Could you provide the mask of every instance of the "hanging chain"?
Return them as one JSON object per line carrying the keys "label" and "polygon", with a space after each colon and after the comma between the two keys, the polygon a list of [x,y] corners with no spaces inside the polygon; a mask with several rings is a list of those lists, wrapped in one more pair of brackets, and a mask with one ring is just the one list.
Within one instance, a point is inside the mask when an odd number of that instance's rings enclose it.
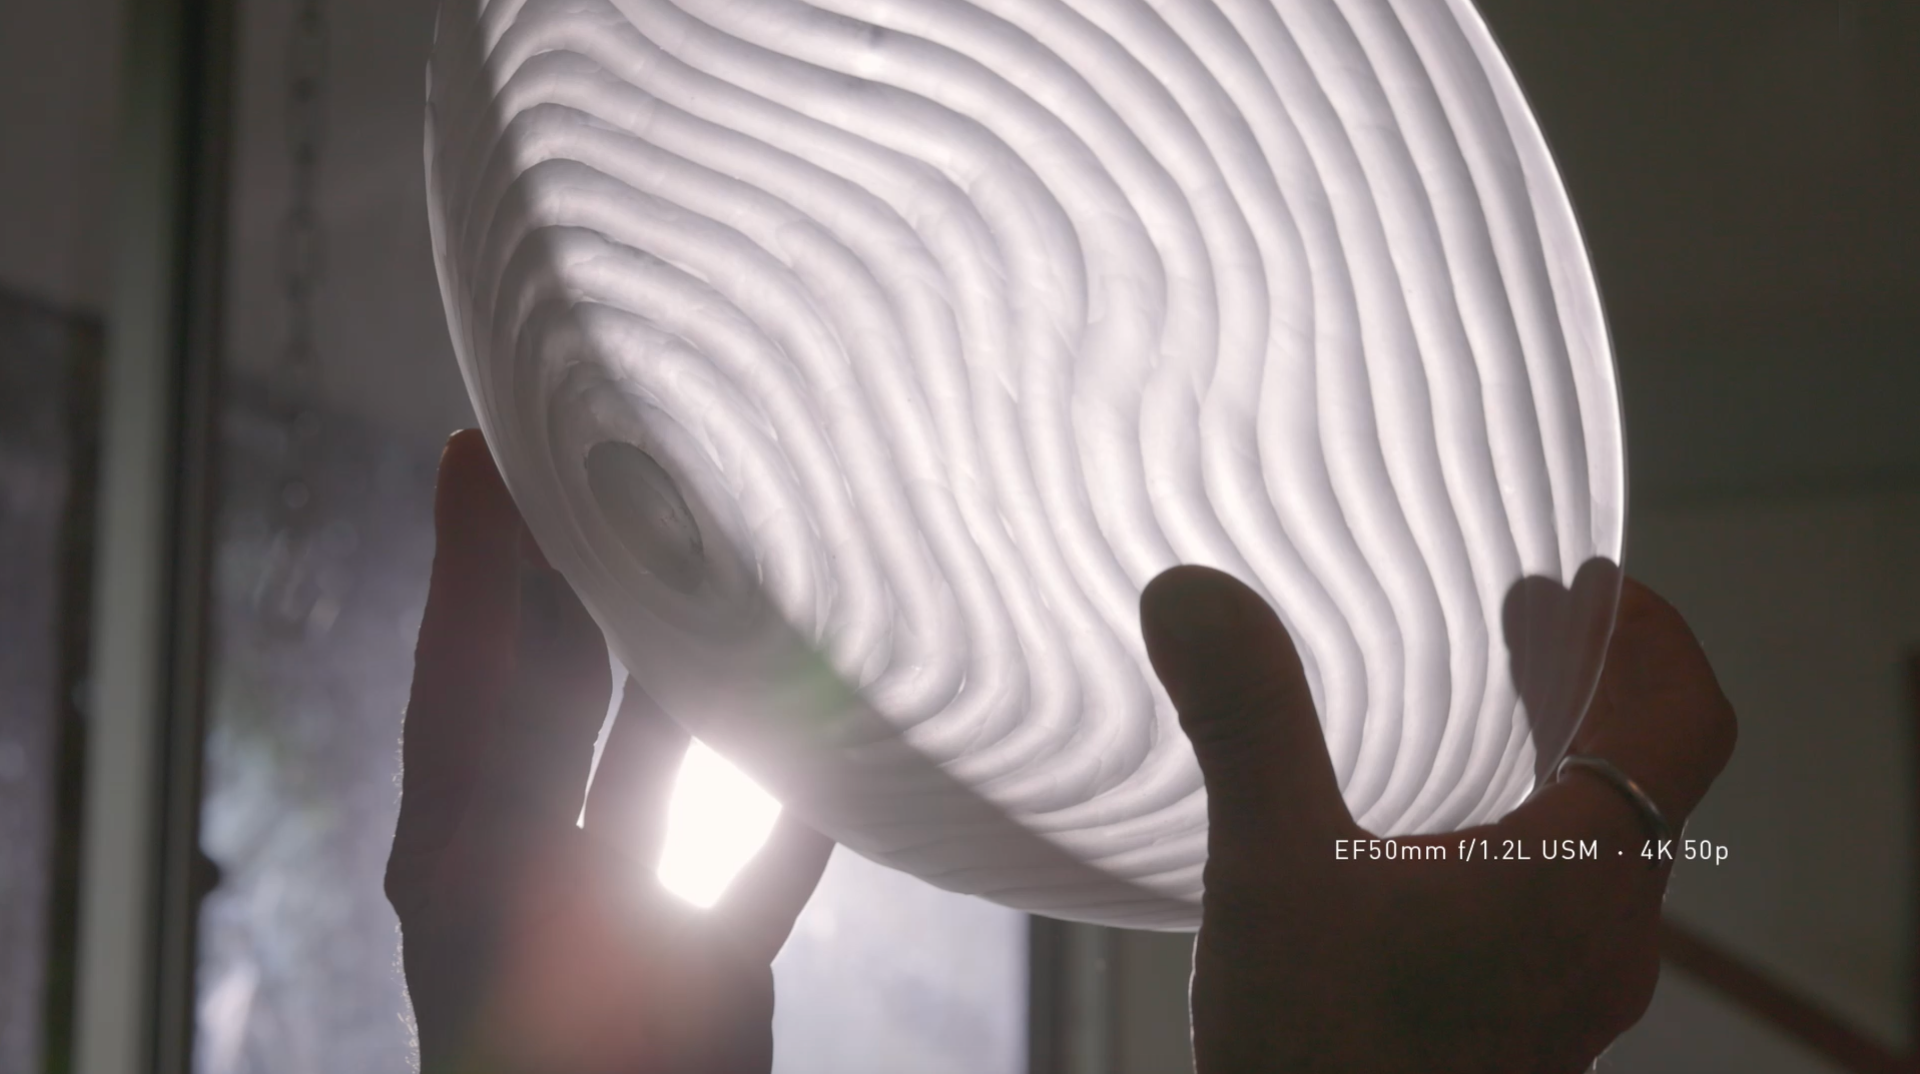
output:
{"label": "hanging chain", "polygon": [[316,404],[320,384],[318,348],[316,342],[316,301],[324,271],[325,252],[318,199],[328,91],[329,37],[325,0],[297,0],[287,40],[285,102],[290,195],[279,233],[280,280],[285,316],[285,336],[272,390],[272,415],[285,435],[285,455],[273,494],[274,544],[260,596],[270,623],[296,631],[305,630],[317,596],[310,547],[318,517],[313,474],[322,422]]}

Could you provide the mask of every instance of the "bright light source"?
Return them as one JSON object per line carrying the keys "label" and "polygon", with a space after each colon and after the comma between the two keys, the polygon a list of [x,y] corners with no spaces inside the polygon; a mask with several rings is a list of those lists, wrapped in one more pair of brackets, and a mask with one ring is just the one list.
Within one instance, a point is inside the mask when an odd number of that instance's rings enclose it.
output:
{"label": "bright light source", "polygon": [[697,738],[691,742],[677,776],[669,808],[667,836],[657,874],[664,887],[697,906],[714,905],[736,874],[764,844],[781,810],[780,803]]}

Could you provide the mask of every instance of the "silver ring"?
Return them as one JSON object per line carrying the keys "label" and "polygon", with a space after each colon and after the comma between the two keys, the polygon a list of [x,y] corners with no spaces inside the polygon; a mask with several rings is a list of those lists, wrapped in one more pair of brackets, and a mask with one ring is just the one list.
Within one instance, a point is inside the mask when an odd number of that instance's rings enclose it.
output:
{"label": "silver ring", "polygon": [[1652,831],[1655,839],[1664,842],[1672,840],[1672,829],[1659,807],[1639,784],[1615,765],[1601,757],[1581,754],[1567,754],[1555,768],[1554,782],[1559,782],[1569,768],[1583,769],[1598,775],[1623,793],[1634,805]]}

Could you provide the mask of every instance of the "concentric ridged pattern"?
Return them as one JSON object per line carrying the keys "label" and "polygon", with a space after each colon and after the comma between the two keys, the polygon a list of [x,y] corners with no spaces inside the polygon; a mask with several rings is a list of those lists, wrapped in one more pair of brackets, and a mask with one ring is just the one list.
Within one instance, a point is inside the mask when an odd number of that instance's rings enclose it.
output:
{"label": "concentric ridged pattern", "polygon": [[1498,817],[1530,793],[1536,768],[1590,694],[1614,591],[1577,593],[1558,630],[1578,643],[1514,683],[1509,594],[1528,575],[1570,586],[1588,559],[1619,560],[1624,496],[1617,396],[1594,285],[1563,190],[1514,81],[1468,0],[445,0],[430,79],[428,158],[436,247],[456,347],[487,436],[544,549],[584,595],[623,659],[668,709],[843,843],[944,886],[1057,916],[1163,928],[1194,923],[1205,851],[1205,799],[1196,765],[1145,659],[1135,602],[1154,574],[1181,561],[1216,565],[1251,583],[1280,610],[1300,645],[1347,801],[1363,824],[1384,834],[1445,830]]}

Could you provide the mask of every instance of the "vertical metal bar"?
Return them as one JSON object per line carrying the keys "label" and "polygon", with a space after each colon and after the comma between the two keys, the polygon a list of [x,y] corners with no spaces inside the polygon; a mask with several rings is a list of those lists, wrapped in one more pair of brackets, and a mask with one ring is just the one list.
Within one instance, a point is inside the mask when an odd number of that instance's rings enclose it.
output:
{"label": "vertical metal bar", "polygon": [[175,334],[173,292],[180,173],[175,118],[180,112],[178,68],[179,5],[132,0],[127,7],[114,229],[115,249],[103,393],[101,470],[96,548],[85,821],[83,833],[75,1069],[103,1074],[131,1074],[142,1069],[151,1016],[152,805],[163,704],[161,687],[165,546],[171,469],[165,456],[175,399],[170,346]]}
{"label": "vertical metal bar", "polygon": [[1113,929],[1033,917],[1030,944],[1031,965],[1029,1053],[1029,1074],[1112,1074],[1116,1068],[1115,1041],[1115,933]]}
{"label": "vertical metal bar", "polygon": [[185,1071],[190,1058],[197,877],[197,819],[213,428],[227,142],[232,0],[130,0],[127,11],[114,224],[114,283],[109,309],[94,572],[86,802],[82,852],[75,1068],[94,1074]]}
{"label": "vertical metal bar", "polygon": [[1027,1074],[1059,1074],[1064,1068],[1063,1012],[1064,1000],[1065,923],[1034,915],[1029,918],[1028,1057]]}
{"label": "vertical metal bar", "polygon": [[1067,925],[1065,959],[1068,1001],[1066,1006],[1067,1060],[1063,1074],[1112,1074],[1115,1070],[1115,967],[1116,942],[1114,929],[1082,924]]}
{"label": "vertical metal bar", "polygon": [[156,1074],[187,1074],[191,1071],[196,1008],[197,928],[200,904],[215,874],[199,843],[211,615],[213,551],[219,477],[217,458],[227,236],[228,179],[232,161],[233,76],[238,0],[184,0],[189,30],[183,45],[188,103],[183,147],[188,179],[182,206],[185,217],[180,277],[177,422],[172,443],[175,472],[165,690],[168,704],[161,772],[162,829],[158,843],[155,1062]]}

